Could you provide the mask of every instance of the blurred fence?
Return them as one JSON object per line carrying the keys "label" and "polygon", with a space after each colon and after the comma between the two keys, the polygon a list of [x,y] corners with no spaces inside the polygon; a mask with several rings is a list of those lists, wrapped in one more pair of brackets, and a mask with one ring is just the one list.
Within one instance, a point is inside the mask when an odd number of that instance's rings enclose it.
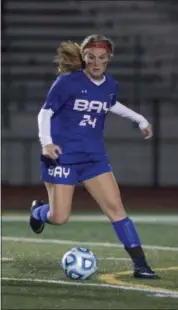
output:
{"label": "blurred fence", "polygon": [[102,33],[111,37],[115,43],[115,56],[110,64],[109,71],[119,82],[120,88],[118,99],[130,107],[143,114],[152,122],[154,130],[154,137],[152,141],[146,141],[142,140],[138,131],[128,122],[113,116],[109,116],[105,133],[106,143],[115,174],[119,182],[126,185],[167,186],[178,185],[178,166],[177,162],[178,148],[178,22],[178,3],[173,1],[90,1],[44,0],[40,1],[28,0],[5,0],[3,4],[2,18],[3,24],[2,32],[3,36],[2,47],[2,182],[6,184],[19,185],[25,184],[34,185],[39,183],[39,156],[40,148],[37,138],[37,130],[36,117],[51,83],[55,78],[55,68],[51,63],[59,42],[63,40],[75,40],[80,43],[84,36],[94,33]]}

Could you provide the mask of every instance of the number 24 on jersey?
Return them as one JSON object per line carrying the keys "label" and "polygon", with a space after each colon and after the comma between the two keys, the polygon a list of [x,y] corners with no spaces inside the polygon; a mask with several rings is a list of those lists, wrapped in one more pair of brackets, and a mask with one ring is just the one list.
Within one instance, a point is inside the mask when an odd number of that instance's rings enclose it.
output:
{"label": "number 24 on jersey", "polygon": [[80,121],[79,125],[81,126],[85,126],[89,125],[93,127],[94,129],[96,125],[97,118],[93,118],[92,120],[91,115],[86,114],[82,117],[84,118]]}

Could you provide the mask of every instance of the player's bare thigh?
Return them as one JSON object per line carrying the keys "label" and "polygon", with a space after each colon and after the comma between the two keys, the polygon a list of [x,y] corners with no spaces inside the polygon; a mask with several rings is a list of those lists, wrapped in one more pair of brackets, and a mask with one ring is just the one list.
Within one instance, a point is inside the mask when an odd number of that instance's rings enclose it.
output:
{"label": "player's bare thigh", "polygon": [[126,217],[127,216],[123,206],[118,185],[114,176],[112,172],[108,172],[103,174],[102,174],[91,179],[84,181],[84,184],[86,188],[92,196],[97,202],[103,211],[108,217],[111,221],[115,221],[120,220]]}
{"label": "player's bare thigh", "polygon": [[48,194],[50,209],[48,216],[49,221],[56,224],[62,224],[66,222],[67,222],[71,212],[72,202],[73,195],[75,187],[72,185],[54,184],[46,182],[45,183],[45,184]]}

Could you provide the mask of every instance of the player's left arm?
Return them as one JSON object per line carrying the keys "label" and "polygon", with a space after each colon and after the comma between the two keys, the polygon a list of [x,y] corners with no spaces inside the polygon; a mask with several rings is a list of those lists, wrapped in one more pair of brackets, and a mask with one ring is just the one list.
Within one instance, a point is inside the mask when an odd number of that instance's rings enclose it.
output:
{"label": "player's left arm", "polygon": [[130,109],[124,105],[117,101],[116,102],[110,109],[110,113],[111,112],[125,118],[127,118],[137,123],[141,131],[145,137],[145,139],[149,139],[153,136],[152,127],[150,123],[148,122],[146,118],[145,118],[140,114]]}

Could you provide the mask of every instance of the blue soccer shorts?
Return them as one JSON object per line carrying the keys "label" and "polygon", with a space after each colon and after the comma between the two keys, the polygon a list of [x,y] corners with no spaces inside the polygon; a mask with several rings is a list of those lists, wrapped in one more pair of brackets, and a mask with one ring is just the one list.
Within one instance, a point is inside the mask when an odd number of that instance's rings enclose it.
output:
{"label": "blue soccer shorts", "polygon": [[108,172],[112,171],[112,168],[107,157],[105,157],[99,161],[95,162],[84,163],[76,164],[61,164],[63,165],[53,164],[53,165],[46,161],[41,161],[41,179],[45,182],[56,184],[76,185],[78,182],[82,182],[89,179],[102,174]]}

